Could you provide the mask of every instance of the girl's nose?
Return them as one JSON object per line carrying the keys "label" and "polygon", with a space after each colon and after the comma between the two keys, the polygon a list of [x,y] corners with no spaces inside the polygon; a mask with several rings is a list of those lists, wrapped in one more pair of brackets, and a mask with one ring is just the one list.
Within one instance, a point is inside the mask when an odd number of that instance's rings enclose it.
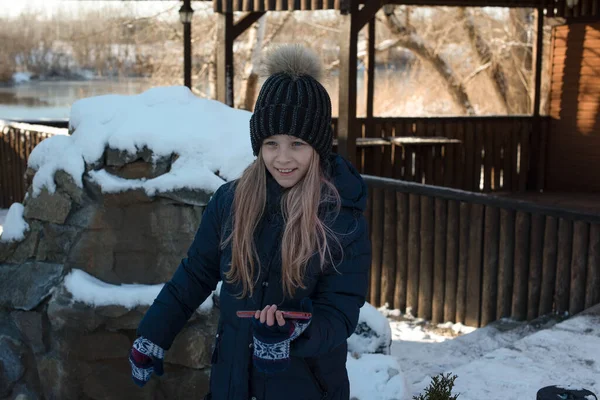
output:
{"label": "girl's nose", "polygon": [[277,154],[276,159],[277,161],[282,163],[287,162],[291,160],[291,156],[290,152],[288,148],[284,146],[281,146]]}

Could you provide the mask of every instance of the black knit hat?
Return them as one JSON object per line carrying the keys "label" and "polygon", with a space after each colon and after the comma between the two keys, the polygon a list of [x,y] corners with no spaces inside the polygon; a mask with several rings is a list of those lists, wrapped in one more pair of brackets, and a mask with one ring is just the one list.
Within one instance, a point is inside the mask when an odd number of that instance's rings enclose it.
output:
{"label": "black knit hat", "polygon": [[316,54],[299,45],[284,45],[269,53],[264,62],[264,75],[268,77],[261,88],[250,122],[250,132],[253,151],[256,157],[261,147],[263,140],[270,136],[280,134],[288,134],[299,138],[310,144],[317,152],[323,160],[327,160],[332,148],[331,103],[328,93],[318,80],[321,72],[320,62]]}

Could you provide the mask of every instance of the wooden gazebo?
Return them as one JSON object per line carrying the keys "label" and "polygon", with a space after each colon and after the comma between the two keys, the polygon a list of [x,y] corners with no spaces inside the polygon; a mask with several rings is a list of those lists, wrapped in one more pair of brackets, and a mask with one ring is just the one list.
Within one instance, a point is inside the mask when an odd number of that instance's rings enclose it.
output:
{"label": "wooden gazebo", "polygon": [[[600,191],[600,158],[594,158],[594,152],[600,144],[600,124],[590,127],[584,136],[569,132],[567,136],[557,136],[581,123],[581,118],[598,119],[598,113],[591,115],[600,95],[598,72],[591,64],[578,72],[577,67],[595,61],[583,59],[594,55],[583,51],[583,46],[596,46],[600,39],[597,23],[600,19],[600,0],[297,0],[213,0],[214,11],[218,14],[217,99],[227,104],[233,104],[233,41],[267,11],[338,10],[344,20],[340,38],[339,115],[335,124],[338,142],[337,151],[361,166],[362,172],[368,172],[369,166],[365,164],[365,153],[387,150],[367,145],[357,152],[357,137],[375,138],[398,136],[447,136],[463,141],[465,155],[452,154],[456,150],[450,145],[443,160],[436,159],[435,147],[430,158],[428,148],[404,146],[424,171],[413,171],[411,180],[471,190],[497,191],[540,190],[547,187],[557,190],[575,190],[592,187]],[[536,8],[538,17],[533,114],[529,117],[510,118],[487,118],[389,119],[373,118],[373,84],[375,59],[375,13],[386,4],[403,4],[428,6],[505,7]],[[542,32],[544,17],[565,18],[565,26],[555,29],[553,44],[552,116],[561,118],[540,118],[540,96],[543,43]],[[357,40],[359,31],[368,24],[367,114],[366,118],[356,119]],[[406,179],[410,178],[397,157],[390,165],[374,166],[372,173]],[[561,91],[562,84],[578,83],[587,98],[587,103],[576,102],[578,93],[571,88]],[[575,170],[557,170],[556,165],[563,165],[567,157]],[[585,162],[565,149],[586,151]],[[484,187],[480,188],[478,171],[484,167]],[[479,147],[489,156],[481,160],[475,149]],[[246,13],[234,22],[234,12]],[[505,179],[500,184],[500,169]],[[595,134],[590,134],[589,129],[596,129]],[[389,154],[382,154],[387,161]],[[403,163],[409,158],[404,154]],[[464,160],[462,169],[459,158]]]}

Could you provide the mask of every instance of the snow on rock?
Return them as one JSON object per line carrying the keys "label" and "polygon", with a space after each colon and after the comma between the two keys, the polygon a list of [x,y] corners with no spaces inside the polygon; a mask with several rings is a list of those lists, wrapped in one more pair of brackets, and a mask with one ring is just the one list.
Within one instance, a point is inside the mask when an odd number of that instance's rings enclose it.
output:
{"label": "snow on rock", "polygon": [[13,203],[6,213],[5,220],[1,224],[2,226],[0,230],[0,241],[5,242],[18,241],[24,239],[25,232],[29,229],[29,224],[23,219],[24,206],[19,203]]}
{"label": "snow on rock", "polygon": [[408,398],[409,388],[397,358],[388,355],[376,354],[363,354],[356,358],[349,354],[346,364],[350,383],[350,398],[360,400],[403,400]]}
{"label": "snow on rock", "polygon": [[54,193],[56,189],[54,178],[55,172],[59,170],[63,170],[72,176],[76,185],[81,188],[83,187],[82,177],[85,170],[85,166],[79,150],[71,136],[57,135],[44,140],[37,145],[32,152],[28,160],[28,167],[37,170],[32,181],[33,196],[37,196],[43,187],[46,187],[50,193]]}
{"label": "snow on rock", "polygon": [[348,351],[360,354],[367,353],[374,353],[389,354],[392,340],[390,325],[388,320],[385,316],[369,303],[365,302],[360,311],[358,324],[354,334],[348,340]]}
{"label": "snow on rock", "polygon": [[77,185],[82,185],[82,177],[86,165],[93,165],[101,159],[107,147],[134,154],[145,147],[151,150],[155,158],[178,155],[169,172],[153,179],[141,180],[126,180],[112,176],[104,171],[92,172],[91,177],[107,192],[123,191],[133,188],[143,188],[149,195],[179,189],[202,189],[213,193],[225,181],[236,179],[254,159],[251,149],[249,130],[250,112],[231,108],[219,102],[196,97],[185,87],[154,87],[138,95],[108,95],[86,98],[73,103],[70,116],[72,136],[55,136],[45,140],[33,150],[27,165],[37,171],[33,181],[33,192],[35,196],[46,186],[51,193],[54,189],[54,172],[60,168],[72,175]]}
{"label": "snow on rock", "polygon": [[[74,269],[64,278],[64,287],[72,294],[74,301],[79,301],[92,306],[120,305],[129,309],[133,308],[140,305],[145,306],[151,305],[161,290],[164,284],[149,285],[135,284],[125,284],[115,285],[104,282],[92,276],[81,270]],[[211,310],[213,306],[213,299],[210,295],[205,302],[199,306],[198,311],[203,312]]]}

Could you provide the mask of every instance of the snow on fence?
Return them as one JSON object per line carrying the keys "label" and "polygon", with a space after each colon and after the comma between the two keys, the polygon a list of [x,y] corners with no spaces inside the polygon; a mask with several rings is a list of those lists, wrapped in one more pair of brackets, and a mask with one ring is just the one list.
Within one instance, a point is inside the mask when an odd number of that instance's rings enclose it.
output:
{"label": "snow on fence", "polygon": [[68,134],[68,129],[64,129],[47,126],[12,122],[13,121],[0,120],[0,209],[9,208],[12,203],[22,201],[28,185],[24,177],[27,169],[27,160],[31,152],[42,140],[55,135],[64,135]]}
{"label": "snow on fence", "polygon": [[499,318],[510,317],[519,320],[531,319],[553,312],[575,314],[600,302],[600,215],[579,213],[517,200],[370,176],[365,176],[370,192],[367,214],[370,228],[373,253],[369,300],[374,306],[387,306],[436,322],[453,321],[472,326],[483,326]]}

